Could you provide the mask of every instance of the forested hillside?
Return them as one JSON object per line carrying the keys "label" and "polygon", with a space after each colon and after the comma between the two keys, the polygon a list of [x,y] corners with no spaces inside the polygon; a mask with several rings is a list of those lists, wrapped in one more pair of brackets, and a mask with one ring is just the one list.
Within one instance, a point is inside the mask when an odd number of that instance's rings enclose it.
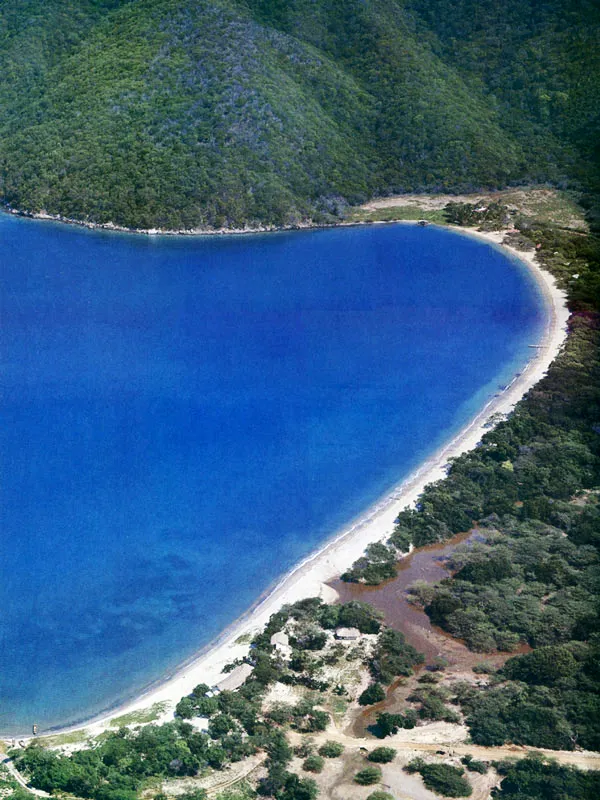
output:
{"label": "forested hillside", "polygon": [[87,0],[5,0],[0,7],[0,200],[14,208],[137,227],[238,227],[248,223],[293,223],[301,219],[336,220],[346,205],[372,195],[410,191],[458,191],[544,180],[593,192],[599,184],[597,157],[600,105],[599,6],[594,2],[513,0],[484,6],[471,0]]}

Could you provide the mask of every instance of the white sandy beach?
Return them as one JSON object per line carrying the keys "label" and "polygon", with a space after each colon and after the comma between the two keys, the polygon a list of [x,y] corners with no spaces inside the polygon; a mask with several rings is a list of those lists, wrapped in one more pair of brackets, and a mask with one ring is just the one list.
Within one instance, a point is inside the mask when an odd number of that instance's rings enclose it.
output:
{"label": "white sandy beach", "polygon": [[[216,684],[224,665],[248,653],[248,645],[236,644],[236,640],[261,628],[282,605],[310,596],[320,596],[327,601],[335,599],[335,594],[325,583],[338,576],[361,555],[368,544],[385,538],[392,532],[395,518],[402,509],[413,504],[427,484],[445,477],[445,467],[449,458],[457,456],[475,447],[487,429],[485,424],[493,414],[506,415],[531,387],[542,378],[565,340],[568,315],[564,293],[557,288],[553,278],[537,266],[534,253],[525,253],[504,247],[510,254],[516,256],[530,268],[544,294],[547,308],[547,327],[540,347],[533,348],[530,362],[502,393],[492,398],[480,412],[454,438],[431,457],[404,482],[366,511],[363,516],[333,538],[320,550],[305,560],[290,573],[253,609],[236,623],[212,646],[176,674],[134,700],[87,723],[53,731],[52,734],[83,729],[92,737],[110,726],[110,720],[120,715],[147,708],[156,703],[168,703],[168,708],[160,720],[171,719],[176,703],[199,683]],[[456,233],[475,236],[485,242],[500,245],[505,233],[483,233],[458,229]]]}

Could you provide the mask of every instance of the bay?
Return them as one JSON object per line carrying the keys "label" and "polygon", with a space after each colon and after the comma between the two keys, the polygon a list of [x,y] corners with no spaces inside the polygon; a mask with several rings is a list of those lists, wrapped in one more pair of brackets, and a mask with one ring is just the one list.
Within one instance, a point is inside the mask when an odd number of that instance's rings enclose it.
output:
{"label": "bay", "polygon": [[132,695],[204,646],[255,601],[279,577],[399,481],[463,425],[526,362],[544,327],[544,307],[536,284],[524,266],[494,248],[434,226],[392,225],[225,237],[153,237],[108,233],[0,216],[1,414],[0,442],[2,559],[0,595],[0,731],[26,733],[34,721],[44,729],[86,718]]}

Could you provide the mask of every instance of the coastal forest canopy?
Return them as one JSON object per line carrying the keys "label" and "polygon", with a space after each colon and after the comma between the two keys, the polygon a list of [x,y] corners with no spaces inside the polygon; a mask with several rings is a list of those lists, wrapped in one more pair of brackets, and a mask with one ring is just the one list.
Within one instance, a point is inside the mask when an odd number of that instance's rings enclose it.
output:
{"label": "coastal forest canopy", "polygon": [[101,0],[3,0],[0,17],[0,201],[18,210],[142,228],[240,227],[249,224],[293,224],[303,219],[329,221],[343,215],[345,206],[373,195],[415,191],[463,191],[545,181],[594,193],[600,184],[598,137],[600,114],[600,7],[592,0],[509,0],[484,4],[470,0]]}

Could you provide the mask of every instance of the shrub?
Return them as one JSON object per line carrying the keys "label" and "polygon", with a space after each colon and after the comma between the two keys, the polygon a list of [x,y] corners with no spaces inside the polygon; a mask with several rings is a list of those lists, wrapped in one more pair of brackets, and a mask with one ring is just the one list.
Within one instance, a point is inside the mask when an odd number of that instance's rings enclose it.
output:
{"label": "shrub", "polygon": [[379,763],[390,763],[395,757],[397,752],[394,748],[386,747],[377,747],[367,755],[367,759],[372,762]]}
{"label": "shrub", "polygon": [[281,793],[277,793],[277,797],[281,800],[314,800],[318,795],[318,788],[314,780],[309,778],[301,778],[294,774],[288,773],[285,779],[284,789]]}
{"label": "shrub", "polygon": [[394,800],[393,796],[387,792],[381,791],[375,791],[368,796],[366,800]]}
{"label": "shrub", "polygon": [[406,642],[403,634],[391,629],[387,629],[380,635],[370,663],[371,673],[376,680],[385,684],[389,684],[398,676],[412,676],[414,666],[423,662],[424,656]]}
{"label": "shrub", "polygon": [[469,771],[476,772],[480,774],[486,774],[488,770],[488,765],[483,762],[475,760],[472,756],[468,755],[460,759],[462,764],[463,763]]}
{"label": "shrub", "polygon": [[376,735],[380,738],[384,738],[397,732],[399,728],[411,729],[415,727],[417,720],[417,715],[414,709],[408,708],[405,714],[392,714],[385,712],[378,715],[376,720],[377,728]]}
{"label": "shrub", "polygon": [[380,683],[372,683],[362,692],[358,699],[359,704],[364,706],[373,704],[384,700],[386,695],[384,688]]}
{"label": "shrub", "polygon": [[295,755],[301,758],[306,758],[313,755],[314,749],[314,745],[311,739],[304,739],[299,745],[295,746],[293,750]]}
{"label": "shrub", "polygon": [[458,722],[460,718],[458,714],[451,709],[447,708],[445,701],[447,698],[447,692],[439,687],[429,689],[419,688],[408,698],[412,701],[421,703],[418,714],[421,719],[425,719],[442,720],[450,722]]}
{"label": "shrub", "polygon": [[[464,770],[447,764],[428,764],[423,762],[412,770],[420,773],[427,788],[436,793],[449,797],[469,797],[472,793],[472,787],[466,778],[464,778]],[[414,761],[422,761],[419,758]],[[410,766],[416,762],[411,762]]]}
{"label": "shrub", "polygon": [[324,759],[317,755],[311,755],[307,758],[306,758],[303,764],[303,769],[308,772],[319,773],[323,770],[325,763]]}
{"label": "shrub", "polygon": [[487,662],[482,662],[477,664],[472,667],[472,671],[477,674],[493,674],[496,670],[495,666]]}
{"label": "shrub", "polygon": [[345,749],[343,745],[337,742],[333,741],[326,741],[318,750],[319,755],[328,758],[334,758],[339,757],[343,753]]}
{"label": "shrub", "polygon": [[315,710],[308,718],[309,731],[324,731],[329,723],[330,718],[328,713],[320,710]]}
{"label": "shrub", "polygon": [[354,781],[361,785],[371,785],[380,781],[382,776],[381,770],[376,767],[366,767],[354,776]]}

